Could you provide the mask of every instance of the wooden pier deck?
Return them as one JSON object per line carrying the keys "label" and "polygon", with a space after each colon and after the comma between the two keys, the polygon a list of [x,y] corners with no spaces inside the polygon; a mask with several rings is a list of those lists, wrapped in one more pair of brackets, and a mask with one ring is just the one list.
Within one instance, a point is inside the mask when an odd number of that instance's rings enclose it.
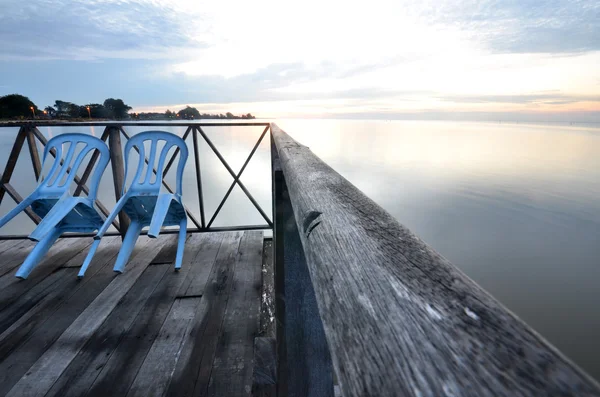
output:
{"label": "wooden pier deck", "polygon": [[34,244],[26,240],[0,240],[0,396],[239,396],[251,394],[254,339],[259,330],[262,280],[263,233],[259,231],[233,232],[190,234],[186,243],[184,261],[181,271],[172,270],[176,244],[175,235],[165,235],[155,240],[141,236],[123,275],[111,270],[121,244],[119,237],[105,237],[84,279],[78,280],[77,273],[92,238],[64,238],[59,240],[27,280],[15,279],[14,272]]}

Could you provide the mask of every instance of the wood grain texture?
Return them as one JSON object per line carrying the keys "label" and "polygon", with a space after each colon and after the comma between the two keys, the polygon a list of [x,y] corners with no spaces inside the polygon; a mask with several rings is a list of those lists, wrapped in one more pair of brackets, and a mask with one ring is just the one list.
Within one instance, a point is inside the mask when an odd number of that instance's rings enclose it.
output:
{"label": "wood grain texture", "polygon": [[64,238],[61,238],[53,245],[40,262],[33,270],[27,279],[23,280],[16,278],[12,271],[7,273],[0,277],[0,310],[4,310],[8,306],[20,298],[24,294],[28,292],[38,283],[44,280],[59,267],[79,253],[87,248],[92,243],[93,239],[76,239],[75,241]]}
{"label": "wood grain texture", "polygon": [[563,356],[545,340],[500,304],[487,293],[311,152],[272,123],[272,132],[285,178],[336,373],[343,396],[599,396],[599,385]]}
{"label": "wood grain texture", "polygon": [[234,266],[243,233],[238,232],[225,234],[214,263],[202,290],[202,300],[196,311],[193,328],[182,349],[182,353],[178,361],[166,396],[180,397],[205,396],[207,391],[215,354],[229,295],[232,285]]}
{"label": "wood grain texture", "polygon": [[214,397],[225,396],[235,397],[250,396],[252,388],[253,360],[254,356],[253,346],[254,340],[258,335],[260,322],[260,307],[262,284],[261,270],[262,266],[263,233],[258,231],[250,231],[244,233],[236,259],[231,289],[214,360],[211,376],[209,383],[208,396]]}
{"label": "wood grain texture", "polygon": [[[109,359],[104,365],[89,391],[87,396],[126,395],[135,379],[165,320],[173,305],[175,298],[189,285],[188,280],[194,277],[191,273],[197,271],[205,265],[211,268],[210,256],[213,251],[212,262],[217,250],[221,243],[222,234],[194,234],[186,241],[186,250],[181,270],[177,272],[167,272],[149,298],[143,305],[140,311],[116,348],[111,354]],[[116,377],[120,381],[115,383]]]}
{"label": "wood grain texture", "polygon": [[[97,258],[92,262],[93,266],[90,270],[90,277],[80,281],[72,271],[67,271],[62,267],[31,288],[11,305],[0,312],[0,358],[5,356],[5,347],[13,349],[18,345],[18,341],[24,338],[44,322],[61,304],[89,282],[94,275],[105,266],[113,263],[118,251],[119,246],[115,244],[105,244],[119,237],[111,237],[103,240],[99,248]],[[73,257],[78,259],[81,253]],[[82,253],[87,254],[84,249]]]}
{"label": "wood grain texture", "polygon": [[6,396],[44,396],[94,333],[109,315],[120,300],[129,290],[146,268],[151,260],[165,243],[172,243],[175,236],[168,236],[147,244],[148,237],[138,239],[138,244],[146,244],[146,249],[141,250],[128,264],[125,272],[117,277],[96,297],[62,334],[56,341],[35,363],[10,391]]}
{"label": "wood grain texture", "polygon": [[276,385],[277,381],[276,376],[276,342],[274,337],[257,337],[254,341],[254,363],[253,374],[252,397],[273,397],[277,396],[276,389]]}
{"label": "wood grain texture", "polygon": [[55,282],[47,289],[47,295],[5,331],[1,334],[0,351],[0,356],[2,360],[0,364],[0,395],[5,395],[34,364],[59,338],[72,323],[105,288],[115,277],[112,267],[116,253],[116,249],[102,257],[96,255],[97,265],[90,269],[89,276],[81,280],[77,278],[78,269],[70,268],[60,268],[47,279],[53,278]]}
{"label": "wood grain texture", "polygon": [[177,295],[168,314],[127,395],[146,397],[164,395],[171,381],[172,376],[180,359],[186,360],[187,356],[184,347],[192,342],[193,334],[192,329],[197,310],[202,298],[202,293],[186,296],[185,292],[190,288],[197,289],[194,284],[200,284],[203,288],[216,259],[217,253],[223,239],[223,235],[207,235],[199,246],[202,247],[201,254],[196,257],[189,273],[180,287]]}
{"label": "wood grain texture", "polygon": [[160,280],[169,269],[170,265],[165,264],[154,266],[148,266],[134,285],[100,327],[81,350],[54,384],[46,396],[69,397],[76,397],[85,395],[104,367],[106,363],[148,298]]}
{"label": "wood grain texture", "polygon": [[7,240],[2,242],[3,244],[0,248],[1,252],[0,253],[0,277],[1,277],[12,271],[16,266],[21,264],[29,253],[32,250],[36,243],[29,240]]}

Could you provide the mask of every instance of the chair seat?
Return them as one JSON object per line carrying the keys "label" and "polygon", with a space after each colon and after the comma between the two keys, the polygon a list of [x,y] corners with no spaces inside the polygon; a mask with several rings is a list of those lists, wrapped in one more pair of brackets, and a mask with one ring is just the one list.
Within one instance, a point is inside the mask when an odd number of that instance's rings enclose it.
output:
{"label": "chair seat", "polygon": [[156,213],[155,209],[158,203],[164,200],[169,203],[169,206],[162,225],[169,226],[179,225],[182,219],[186,217],[186,213],[183,205],[181,201],[181,197],[175,194],[166,193],[162,193],[158,195],[137,195],[129,198],[124,205],[123,210],[130,218],[139,221],[142,227],[150,225],[153,217]]}
{"label": "chair seat", "polygon": [[[34,201],[31,206],[34,212],[43,219],[58,202],[61,201],[60,205],[73,208],[55,225],[65,232],[92,232],[97,230],[103,225],[104,219],[98,213],[94,207],[94,201],[86,197],[71,197],[61,199],[51,198],[41,198]],[[37,228],[41,227],[44,220]]]}

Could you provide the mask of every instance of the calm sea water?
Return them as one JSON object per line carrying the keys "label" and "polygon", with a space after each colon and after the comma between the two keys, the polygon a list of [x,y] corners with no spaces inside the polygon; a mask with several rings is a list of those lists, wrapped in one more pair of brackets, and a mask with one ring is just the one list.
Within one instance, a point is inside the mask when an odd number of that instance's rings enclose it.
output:
{"label": "calm sea water", "polygon": [[[309,146],[319,156],[477,282],[596,378],[600,378],[600,208],[600,128],[584,126],[450,122],[391,121],[281,120],[277,123],[300,142]],[[240,168],[262,130],[258,127],[205,129],[235,171]],[[231,177],[205,143],[201,142],[200,151],[206,218],[210,218],[232,181]],[[241,179],[266,212],[270,209],[270,165],[268,139],[264,140]],[[237,186],[215,221],[215,225],[259,224],[265,222]],[[17,167],[19,172],[11,183],[25,196],[35,185],[26,148]],[[189,208],[199,217],[193,161],[189,162],[185,175],[184,197]],[[109,208],[115,203],[110,173],[106,171],[99,197]],[[29,220],[22,216],[1,230],[5,234],[26,233],[32,230]],[[0,133],[0,159],[6,158],[17,130],[4,128]],[[85,131],[100,136],[100,128],[41,128],[47,136],[68,131]],[[0,208],[0,216],[13,206],[8,197]],[[183,128],[165,128],[181,135]],[[147,128],[128,128],[133,133]]]}

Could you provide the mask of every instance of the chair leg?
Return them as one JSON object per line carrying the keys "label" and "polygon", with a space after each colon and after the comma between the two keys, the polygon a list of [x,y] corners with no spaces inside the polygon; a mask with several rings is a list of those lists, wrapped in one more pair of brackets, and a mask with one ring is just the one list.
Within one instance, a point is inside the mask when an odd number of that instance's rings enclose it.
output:
{"label": "chair leg", "polygon": [[28,197],[20,203],[14,208],[6,214],[5,215],[4,217],[0,218],[0,228],[2,227],[11,220],[17,215],[28,207],[35,200],[30,197]]}
{"label": "chair leg", "polygon": [[82,265],[78,274],[78,278],[83,278],[84,275],[95,254],[96,251],[101,241],[100,239],[95,239],[91,246],[91,247]]}
{"label": "chair leg", "polygon": [[97,233],[94,239],[101,239],[111,225],[113,221],[118,214],[122,209],[129,198],[128,194],[122,196],[106,219],[104,223]]}
{"label": "chair leg", "polygon": [[177,270],[181,268],[184,251],[185,244],[187,232],[187,217],[184,217],[180,222],[180,227],[178,237],[178,243],[176,255],[175,268]]}
{"label": "chair leg", "polygon": [[41,222],[28,237],[32,240],[40,241],[58,225],[75,207],[77,203],[72,201],[68,202],[64,200],[59,200],[46,215]]}
{"label": "chair leg", "polygon": [[150,227],[148,232],[148,236],[152,238],[156,238],[159,234],[165,218],[167,214],[172,200],[169,194],[163,196],[159,196],[156,203],[152,217]]}
{"label": "chair leg", "polygon": [[115,264],[113,270],[116,272],[122,273],[126,264],[127,263],[142,229],[142,224],[137,220],[132,220],[129,226],[124,239]]}
{"label": "chair leg", "polygon": [[35,246],[31,252],[27,257],[24,262],[19,268],[15,276],[22,279],[26,279],[30,273],[48,251],[53,244],[58,238],[62,234],[62,230],[56,227],[51,231]]}

